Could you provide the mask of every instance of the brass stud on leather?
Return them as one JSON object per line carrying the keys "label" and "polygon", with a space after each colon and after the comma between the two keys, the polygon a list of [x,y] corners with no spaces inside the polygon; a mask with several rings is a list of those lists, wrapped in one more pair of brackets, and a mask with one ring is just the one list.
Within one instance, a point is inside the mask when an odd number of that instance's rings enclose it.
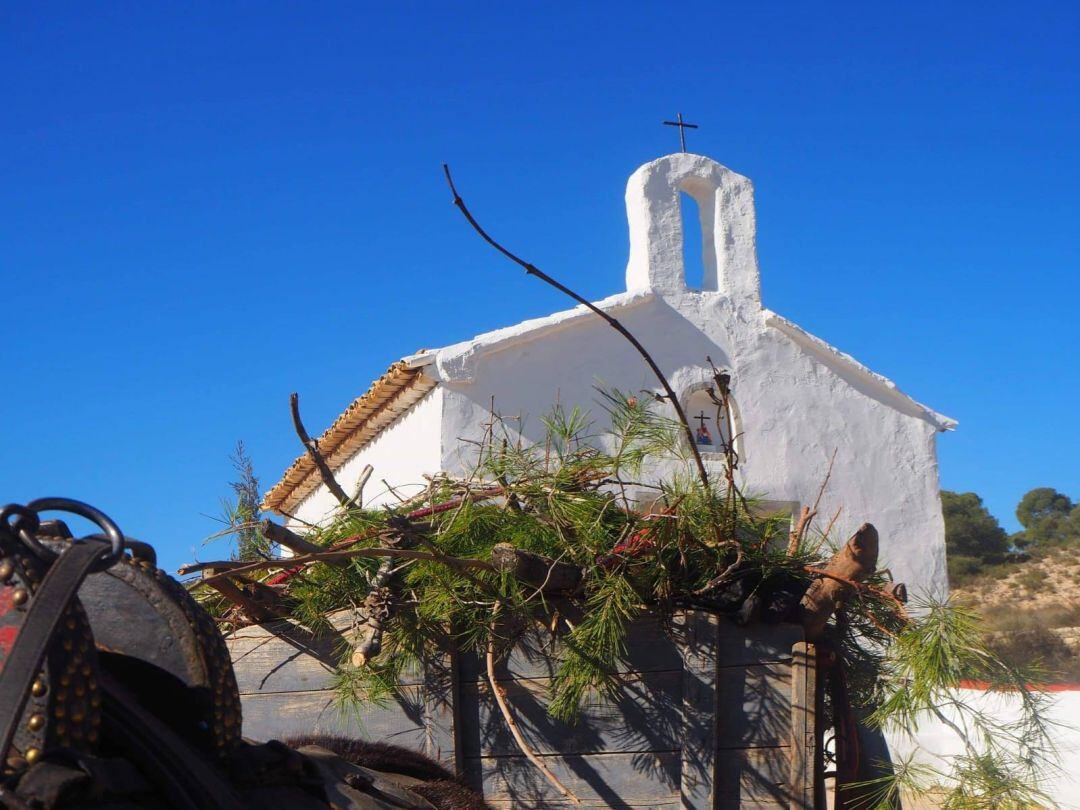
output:
{"label": "brass stud on leather", "polygon": [[17,587],[12,594],[12,601],[14,605],[19,606],[23,605],[28,601],[29,595],[25,588]]}
{"label": "brass stud on leather", "polygon": [[28,748],[24,754],[26,762],[31,765],[32,765],[41,758],[41,751],[36,748]]}
{"label": "brass stud on leather", "polygon": [[6,582],[12,575],[14,571],[14,567],[11,561],[4,559],[0,564],[0,581]]}
{"label": "brass stud on leather", "polygon": [[32,731],[38,731],[45,725],[45,717],[41,714],[32,714],[27,723],[27,727]]}
{"label": "brass stud on leather", "polygon": [[48,690],[47,683],[42,679],[40,678],[35,680],[31,688],[31,694],[36,697],[40,697],[46,694]]}

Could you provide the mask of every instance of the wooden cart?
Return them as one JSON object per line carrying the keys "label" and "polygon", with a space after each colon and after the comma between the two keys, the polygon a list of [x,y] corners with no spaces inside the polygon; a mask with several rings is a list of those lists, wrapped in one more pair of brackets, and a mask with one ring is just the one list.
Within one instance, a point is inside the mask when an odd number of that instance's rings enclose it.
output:
{"label": "wooden cart", "polygon": [[[740,626],[708,613],[687,610],[666,625],[652,616],[634,624],[616,701],[588,705],[575,726],[550,719],[542,699],[552,672],[551,637],[541,632],[523,637],[496,673],[521,732],[550,768],[588,807],[777,808],[824,808],[817,706],[820,694],[813,646],[803,642],[801,628],[789,624]],[[400,697],[383,704],[339,709],[331,689],[339,639],[332,633],[317,638],[292,623],[276,622],[239,629],[227,638],[242,696],[245,736],[258,740],[314,732],[364,737],[419,749],[451,766],[496,807],[546,808],[571,806],[518,750],[491,694],[483,661],[473,654],[450,655],[430,662],[403,680]],[[348,627],[347,616],[337,616],[336,626]]]}

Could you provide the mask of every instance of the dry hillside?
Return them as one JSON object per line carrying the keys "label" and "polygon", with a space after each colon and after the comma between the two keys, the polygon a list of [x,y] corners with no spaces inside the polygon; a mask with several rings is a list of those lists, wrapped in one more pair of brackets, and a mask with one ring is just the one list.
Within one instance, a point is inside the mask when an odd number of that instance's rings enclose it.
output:
{"label": "dry hillside", "polygon": [[1054,680],[1080,684],[1080,548],[1064,548],[1051,551],[1043,557],[1016,564],[998,567],[953,589],[954,596],[977,609],[983,617],[994,648],[1016,662],[1026,664],[1040,659]]}

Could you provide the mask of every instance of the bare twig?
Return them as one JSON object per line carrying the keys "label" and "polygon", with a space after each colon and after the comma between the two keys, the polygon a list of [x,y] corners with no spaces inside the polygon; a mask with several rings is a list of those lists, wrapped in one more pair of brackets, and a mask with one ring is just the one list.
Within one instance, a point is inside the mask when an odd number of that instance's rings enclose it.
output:
{"label": "bare twig", "polygon": [[361,472],[356,486],[352,500],[358,508],[362,507],[363,501],[363,491],[374,470],[372,464],[367,464]]}
{"label": "bare twig", "polygon": [[523,268],[527,274],[534,276],[562,292],[600,317],[627,340],[641,356],[657,378],[664,390],[666,397],[674,407],[696,465],[700,481],[707,491],[710,487],[708,473],[696,444],[694,434],[679,400],[667,379],[649,353],[631,332],[618,320],[532,264],[522,259],[500,244],[483,229],[469,210],[455,187],[448,165],[443,164],[444,172],[451,191],[454,197],[453,202],[481,238],[509,259]]}
{"label": "bare twig", "polygon": [[[328,549],[310,542],[299,535],[267,518],[257,525],[262,535],[272,542],[289,549],[294,552],[304,554],[320,553]],[[336,561],[330,564],[341,566],[347,565],[346,561]]]}
{"label": "bare twig", "polygon": [[800,512],[799,516],[789,534],[789,542],[787,548],[787,556],[793,556],[797,553],[804,534],[816,513],[812,511],[809,506],[803,505]]}
{"label": "bare twig", "polygon": [[830,458],[826,473],[818,492],[812,509],[813,513],[817,513],[820,505],[821,499],[826,489],[832,473],[838,449],[839,448],[835,448]]}
{"label": "bare twig", "polygon": [[380,479],[386,490],[390,494],[398,500],[399,504],[405,504],[408,500],[401,496],[397,491],[385,478]]}
{"label": "bare twig", "polygon": [[815,549],[815,551],[820,548],[821,544],[825,542],[831,534],[832,531],[837,521],[842,510],[842,506],[837,508],[836,512],[833,515],[826,527],[821,540]]}
{"label": "bare twig", "polygon": [[335,478],[326,460],[319,450],[317,441],[312,439],[305,428],[300,415],[298,393],[294,392],[290,396],[290,406],[294,428],[303,445],[319,472],[324,484],[343,508],[348,509],[355,506],[354,502],[349,498]]}
{"label": "bare twig", "polygon": [[237,583],[230,579],[216,579],[210,583],[211,576],[204,580],[230,602],[240,608],[253,622],[262,623],[288,615],[288,610],[282,603],[275,591],[266,586],[256,587],[254,594],[249,594]]}
{"label": "bare twig", "polygon": [[803,506],[798,519],[790,533],[787,554],[791,556],[795,555],[805,539],[812,523],[818,512],[821,500],[830,479],[838,449],[834,449],[829,462],[826,474],[819,489],[812,507]]}
{"label": "bare twig", "polygon": [[494,624],[502,603],[497,601],[494,606],[492,616],[492,628],[486,651],[486,669],[490,686],[500,711],[520,750],[556,789],[575,804],[581,804],[580,799],[568,788],[564,785],[538,756],[524,738],[515,721],[506,700],[504,692],[497,682],[495,674],[494,635]]}
{"label": "bare twig", "polygon": [[724,571],[712,579],[704,586],[693,592],[693,596],[703,596],[729,581],[730,577],[741,567],[744,559],[744,552],[742,546],[736,542],[731,541],[736,553],[736,557],[734,561],[726,567]]}

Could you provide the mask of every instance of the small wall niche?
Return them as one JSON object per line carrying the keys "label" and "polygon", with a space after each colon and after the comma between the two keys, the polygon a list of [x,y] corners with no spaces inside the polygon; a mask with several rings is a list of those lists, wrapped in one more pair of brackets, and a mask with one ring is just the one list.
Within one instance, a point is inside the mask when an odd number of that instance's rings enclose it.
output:
{"label": "small wall niche", "polygon": [[737,430],[734,424],[737,416],[733,400],[729,395],[727,412],[711,398],[709,387],[692,391],[686,399],[685,410],[695,438],[695,442],[700,453],[704,454],[723,454],[737,434]]}

